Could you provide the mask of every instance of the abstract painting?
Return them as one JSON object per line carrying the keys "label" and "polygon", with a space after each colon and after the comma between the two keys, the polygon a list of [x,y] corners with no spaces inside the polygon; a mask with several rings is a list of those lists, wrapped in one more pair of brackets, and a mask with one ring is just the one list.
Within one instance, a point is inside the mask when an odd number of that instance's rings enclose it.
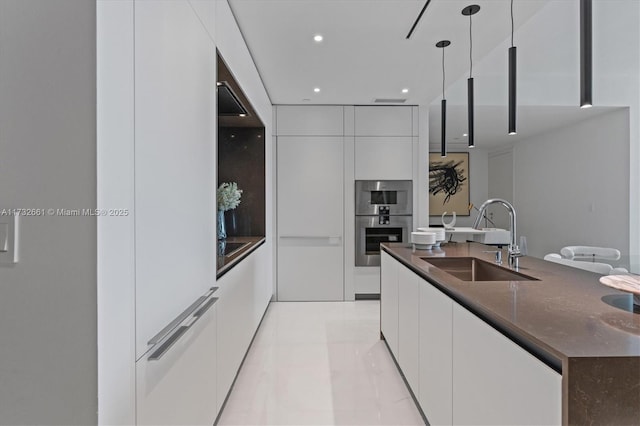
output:
{"label": "abstract painting", "polygon": [[449,215],[455,212],[457,216],[469,216],[470,214],[468,206],[470,201],[469,184],[469,153],[448,153],[446,157],[441,157],[439,153],[429,153],[429,214],[432,216],[440,216],[445,212]]}

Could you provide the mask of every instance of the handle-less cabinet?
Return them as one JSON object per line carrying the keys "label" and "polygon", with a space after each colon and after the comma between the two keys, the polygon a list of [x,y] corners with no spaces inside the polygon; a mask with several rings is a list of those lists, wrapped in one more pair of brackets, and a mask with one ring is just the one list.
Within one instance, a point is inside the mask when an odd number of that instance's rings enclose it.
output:
{"label": "handle-less cabinet", "polygon": [[417,398],[420,390],[419,370],[419,340],[420,278],[412,271],[405,267],[398,268],[398,334],[399,356],[398,362],[412,391]]}
{"label": "handle-less cabinet", "polygon": [[278,275],[277,295],[279,301],[310,301],[343,300],[344,296],[344,248],[343,234],[344,230],[344,190],[343,137],[299,137],[277,136],[277,181]]}
{"label": "handle-less cabinet", "polygon": [[398,351],[399,303],[398,272],[400,265],[398,261],[393,258],[387,253],[382,250],[381,255],[381,300],[380,304],[381,308],[381,331],[391,352],[397,360],[398,358]]}
{"label": "handle-less cabinet", "polygon": [[[203,303],[201,316],[188,319],[185,325],[180,325],[162,342],[155,346],[136,363],[137,425],[171,425],[178,424],[201,425],[211,425],[215,421],[217,413],[216,379],[217,307],[213,298]],[[186,330],[180,329],[191,324]]]}
{"label": "handle-less cabinet", "polygon": [[562,376],[517,345],[460,305],[454,304],[453,311],[453,424],[458,425],[472,424],[477,425],[561,425]]}
{"label": "handle-less cabinet", "polygon": [[453,303],[451,299],[433,286],[423,282],[420,286],[419,303],[420,307],[419,320],[419,351],[420,355],[419,368],[420,379],[419,402],[430,423],[438,425],[452,425],[452,315]]}

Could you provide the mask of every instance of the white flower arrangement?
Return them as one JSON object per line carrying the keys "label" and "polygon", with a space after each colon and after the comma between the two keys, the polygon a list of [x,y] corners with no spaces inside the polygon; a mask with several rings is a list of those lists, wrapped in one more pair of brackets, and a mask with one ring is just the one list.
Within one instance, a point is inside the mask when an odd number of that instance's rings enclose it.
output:
{"label": "white flower arrangement", "polygon": [[237,187],[237,182],[225,183],[220,184],[217,190],[217,204],[218,210],[225,211],[236,208],[240,204],[241,200],[241,195],[243,191]]}

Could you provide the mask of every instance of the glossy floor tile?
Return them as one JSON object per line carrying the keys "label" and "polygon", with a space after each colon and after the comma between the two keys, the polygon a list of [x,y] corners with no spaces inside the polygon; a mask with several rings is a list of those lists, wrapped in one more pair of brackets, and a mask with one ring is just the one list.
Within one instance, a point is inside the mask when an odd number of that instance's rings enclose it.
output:
{"label": "glossy floor tile", "polygon": [[219,425],[420,425],[424,423],[383,341],[379,340],[379,301],[359,301],[355,302],[277,302],[271,303],[219,420]]}

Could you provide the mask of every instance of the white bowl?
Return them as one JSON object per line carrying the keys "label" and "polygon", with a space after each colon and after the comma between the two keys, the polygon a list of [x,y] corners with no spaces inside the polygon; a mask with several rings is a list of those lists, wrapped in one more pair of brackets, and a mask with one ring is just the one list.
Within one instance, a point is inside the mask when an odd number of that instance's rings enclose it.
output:
{"label": "white bowl", "polygon": [[446,237],[445,230],[444,228],[437,228],[421,227],[423,228],[418,228],[418,231],[425,232],[431,232],[436,234],[436,241],[446,241]]}
{"label": "white bowl", "polygon": [[414,244],[416,248],[421,249],[430,249],[436,242],[436,234],[432,232],[411,232],[411,240],[412,244]]}

